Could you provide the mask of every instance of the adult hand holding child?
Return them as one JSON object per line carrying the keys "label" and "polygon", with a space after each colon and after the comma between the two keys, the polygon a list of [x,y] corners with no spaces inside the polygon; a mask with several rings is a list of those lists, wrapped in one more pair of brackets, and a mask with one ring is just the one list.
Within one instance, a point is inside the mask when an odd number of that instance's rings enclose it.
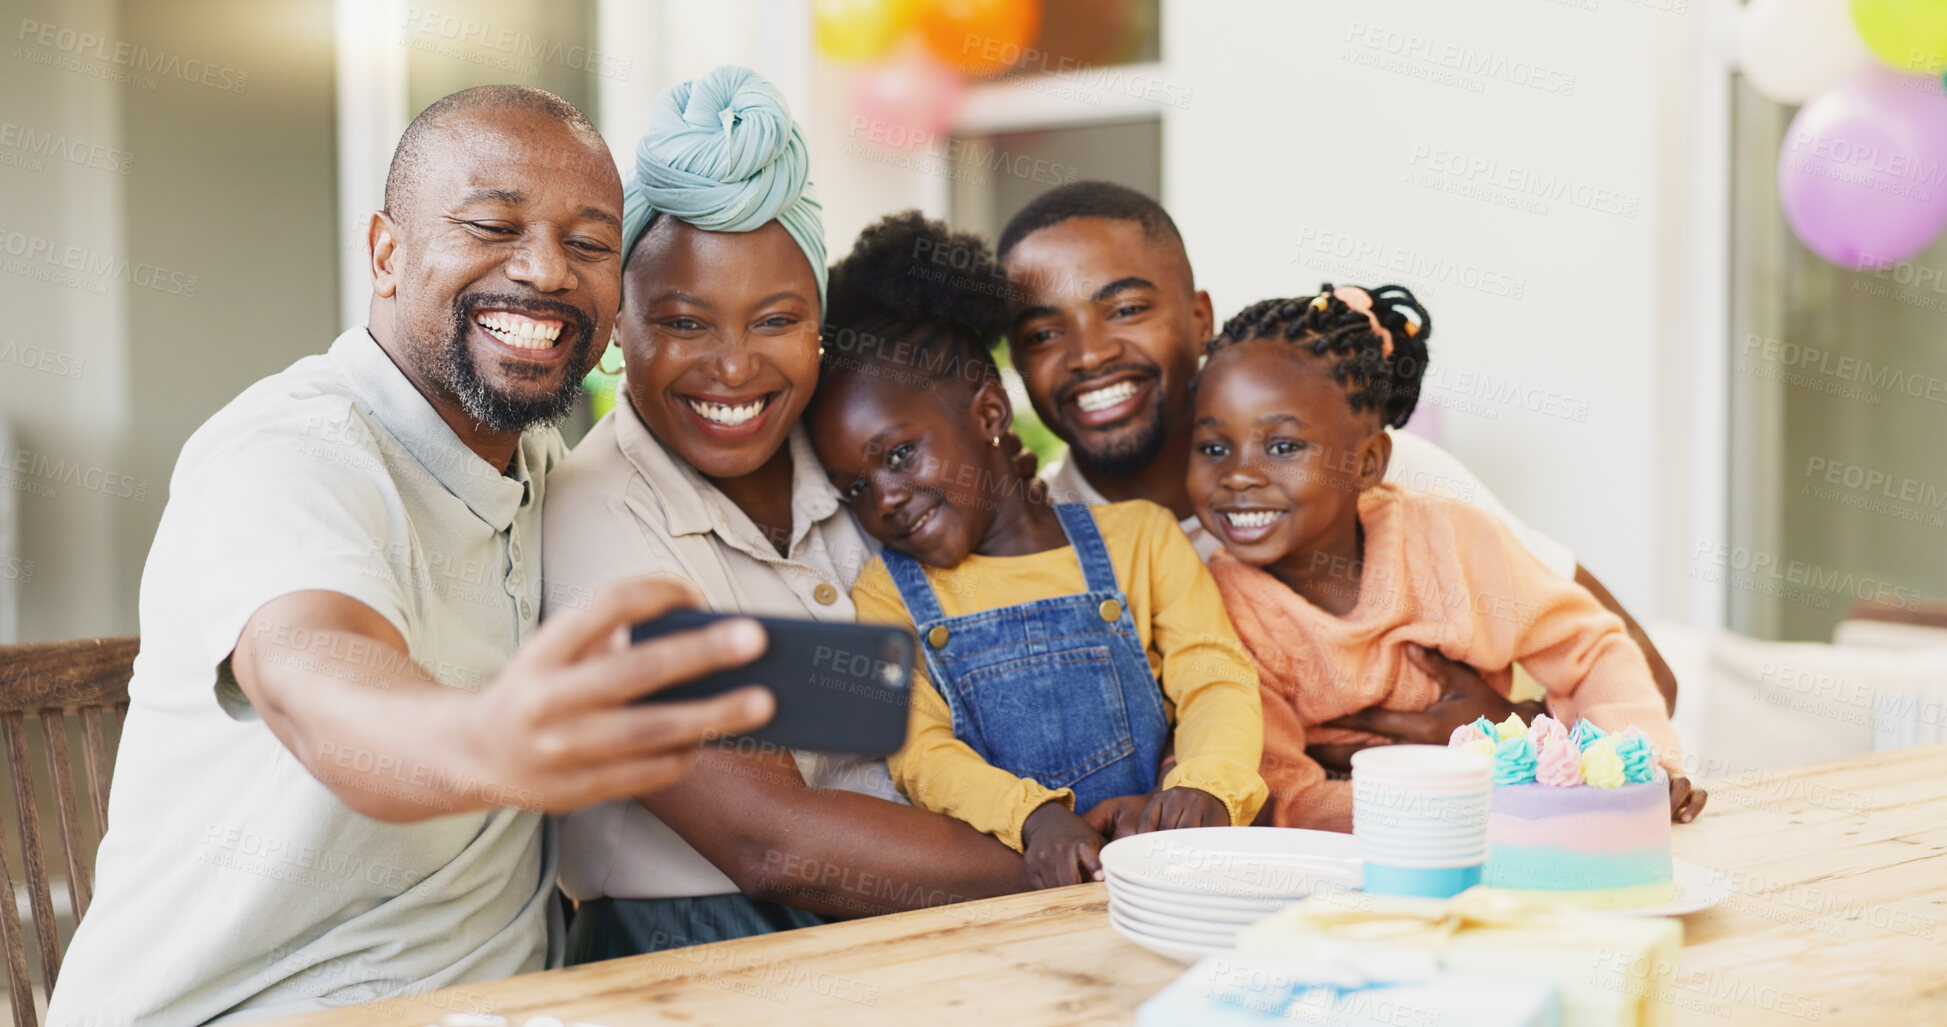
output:
{"label": "adult hand holding child", "polygon": [[[1537,713],[1547,712],[1541,702],[1514,703],[1491,687],[1475,668],[1420,645],[1408,645],[1406,658],[1440,685],[1440,694],[1433,704],[1421,711],[1388,710],[1374,705],[1333,720],[1323,726],[1363,731],[1384,736],[1390,741],[1367,744],[1445,744],[1454,729],[1483,717],[1497,724],[1512,712],[1529,721]],[[1307,752],[1329,769],[1350,770],[1350,756],[1366,744],[1311,746]]]}

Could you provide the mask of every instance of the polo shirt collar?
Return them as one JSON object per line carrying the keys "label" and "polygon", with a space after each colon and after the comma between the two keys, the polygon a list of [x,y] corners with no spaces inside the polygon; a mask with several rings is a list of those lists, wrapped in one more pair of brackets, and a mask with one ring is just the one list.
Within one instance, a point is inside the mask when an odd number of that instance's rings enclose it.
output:
{"label": "polo shirt collar", "polygon": [[344,332],[328,351],[370,413],[414,460],[482,520],[497,531],[506,531],[533,491],[524,442],[516,447],[511,472],[503,474],[467,447],[364,326]]}
{"label": "polo shirt collar", "polygon": [[[669,454],[636,413],[624,382],[619,384],[613,414],[617,444],[624,455],[648,480],[662,497],[667,530],[671,535],[716,534],[759,559],[774,559],[777,555],[747,516],[691,465]],[[792,533],[787,550],[794,551],[811,527],[840,511],[839,496],[817,459],[802,423],[792,427],[787,442],[792,462]]]}

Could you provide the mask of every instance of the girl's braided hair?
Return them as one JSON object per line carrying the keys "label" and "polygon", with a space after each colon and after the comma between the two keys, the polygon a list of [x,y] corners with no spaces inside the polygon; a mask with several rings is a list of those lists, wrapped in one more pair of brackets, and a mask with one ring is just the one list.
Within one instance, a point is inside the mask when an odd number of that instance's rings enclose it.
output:
{"label": "girl's braided hair", "polygon": [[1259,339],[1279,339],[1330,362],[1330,373],[1346,390],[1353,411],[1375,410],[1384,425],[1400,428],[1408,421],[1417,403],[1428,360],[1427,341],[1431,333],[1431,316],[1407,288],[1392,284],[1369,290],[1372,316],[1391,334],[1390,347],[1384,335],[1374,330],[1372,319],[1337,296],[1328,282],[1316,296],[1265,300],[1252,304],[1228,320],[1219,335],[1206,345],[1206,358],[1236,344]]}

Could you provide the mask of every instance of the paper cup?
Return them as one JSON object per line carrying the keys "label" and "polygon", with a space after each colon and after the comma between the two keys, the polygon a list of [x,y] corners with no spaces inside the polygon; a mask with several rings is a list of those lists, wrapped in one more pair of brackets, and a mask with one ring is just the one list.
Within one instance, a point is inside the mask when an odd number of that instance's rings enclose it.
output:
{"label": "paper cup", "polygon": [[1353,754],[1351,764],[1355,782],[1362,777],[1395,780],[1419,780],[1431,782],[1483,780],[1491,784],[1492,761],[1480,754],[1443,746],[1421,745],[1385,745],[1365,748]]}
{"label": "paper cup", "polygon": [[1385,864],[1368,861],[1363,864],[1363,890],[1370,893],[1406,895],[1440,898],[1449,898],[1479,884],[1481,880],[1481,867],[1479,863],[1457,867],[1419,867]]}

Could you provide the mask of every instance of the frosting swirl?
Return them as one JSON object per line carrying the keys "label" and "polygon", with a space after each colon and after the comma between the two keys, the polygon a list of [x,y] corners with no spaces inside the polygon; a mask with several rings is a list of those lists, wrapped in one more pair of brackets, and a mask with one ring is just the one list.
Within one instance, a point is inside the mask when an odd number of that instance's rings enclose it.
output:
{"label": "frosting swirl", "polygon": [[1622,762],[1626,779],[1630,783],[1646,783],[1654,778],[1654,763],[1652,750],[1647,737],[1633,725],[1624,730],[1617,738],[1615,749]]}
{"label": "frosting swirl", "polygon": [[1582,775],[1586,783],[1593,787],[1608,789],[1620,788],[1627,782],[1623,760],[1617,752],[1618,740],[1612,736],[1593,740],[1581,754],[1581,765]]}
{"label": "frosting swirl", "polygon": [[1517,713],[1510,712],[1504,721],[1496,726],[1496,739],[1501,743],[1513,738],[1525,737],[1529,732],[1527,725],[1523,723]]}
{"label": "frosting swirl", "polygon": [[1584,717],[1578,721],[1568,737],[1576,743],[1579,750],[1586,752],[1593,742],[1604,737],[1607,733]]}
{"label": "frosting swirl", "polygon": [[1524,735],[1503,739],[1496,748],[1494,758],[1493,784],[1498,785],[1516,785],[1532,783],[1537,779],[1537,757],[1531,739]]}
{"label": "frosting swirl", "polygon": [[1567,730],[1559,721],[1544,712],[1536,716],[1529,728],[1529,736],[1535,740],[1537,751],[1542,751],[1551,745],[1567,739]]}
{"label": "frosting swirl", "polygon": [[1550,744],[1540,752],[1536,777],[1538,783],[1552,787],[1573,787],[1583,784],[1581,751],[1572,744]]}

